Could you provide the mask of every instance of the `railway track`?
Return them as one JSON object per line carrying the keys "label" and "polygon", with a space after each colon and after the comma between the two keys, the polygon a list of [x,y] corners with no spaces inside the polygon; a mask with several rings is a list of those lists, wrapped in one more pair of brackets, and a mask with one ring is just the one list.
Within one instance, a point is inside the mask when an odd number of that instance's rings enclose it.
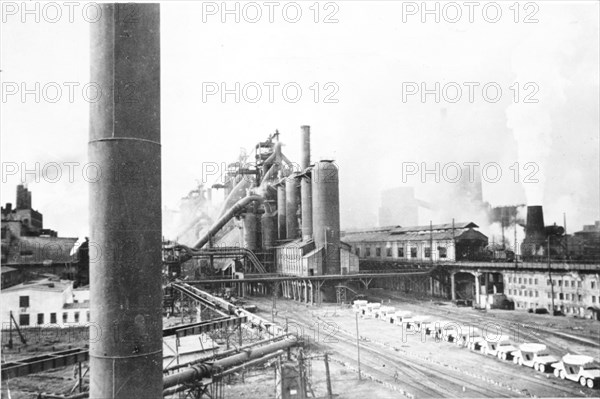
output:
{"label": "railway track", "polygon": [[[537,341],[544,339],[548,348],[562,354],[565,350],[564,344],[555,342],[553,338],[575,340],[582,346],[589,350],[596,351],[596,358],[600,353],[600,344],[591,342],[585,339],[577,339],[576,337],[566,338],[564,333],[557,332],[547,328],[543,329],[544,337],[541,337],[540,334],[535,332],[536,330],[541,331],[541,329],[507,320],[495,318],[492,323],[499,325],[503,331],[507,331],[509,336],[514,337],[518,337],[524,341]],[[389,293],[383,292],[378,296],[371,296],[380,300],[392,299],[399,301],[406,302],[423,307],[427,307],[427,313],[432,313],[445,319],[469,325],[480,326],[491,323],[491,318],[481,315],[465,313],[460,315],[453,314],[448,309],[442,310],[425,302],[414,299],[396,295]],[[515,325],[520,326],[515,329]]]}
{"label": "railway track", "polygon": [[[596,392],[587,388],[577,391],[578,386],[572,386],[566,385],[561,381],[552,379],[555,378],[547,374],[543,374],[517,366],[514,367],[519,367],[516,371],[518,380],[525,381],[533,387],[546,388],[551,385],[553,390],[557,391],[568,397],[578,393],[582,396],[593,396]],[[462,325],[471,325],[476,326],[491,322],[485,316],[473,314],[457,315],[449,313],[425,304],[428,310],[423,312],[438,315],[445,320],[457,322]],[[508,331],[509,336],[518,336],[524,338],[524,341],[538,342],[544,339],[538,335],[530,332],[525,329],[512,327],[517,323],[501,319],[493,321],[498,324],[502,323],[501,327],[504,331]],[[393,299],[411,303],[423,307],[424,303],[420,301],[403,297],[388,293],[382,293],[385,295],[377,299]],[[564,347],[557,343],[549,342],[547,339],[543,341],[548,347],[558,353],[562,353],[565,351]],[[492,371],[497,368],[494,366],[487,367],[486,362],[482,362],[481,367]],[[540,378],[542,376],[547,376],[550,381],[546,381]],[[494,358],[488,357],[490,361],[495,362],[500,361]],[[503,365],[514,366],[509,362],[502,362]],[[519,389],[512,387],[517,391]]]}
{"label": "railway track", "polygon": [[[406,350],[403,345],[396,346],[387,342],[366,338],[361,332],[361,367],[373,379],[407,393],[406,397],[491,397],[562,396],[568,397],[581,396],[593,396],[594,391],[585,389],[581,391],[578,385],[571,386],[551,376],[544,375],[518,366],[476,353],[468,353],[472,362],[474,357],[482,356],[482,361],[477,363],[477,368],[463,366],[454,359],[450,358],[446,361],[436,360],[434,356],[428,356],[418,351]],[[334,351],[334,356],[346,364],[356,366],[356,336],[352,330],[339,329],[337,334],[338,342],[319,342],[318,344]],[[316,319],[324,323],[329,321],[320,318],[313,309],[312,314],[302,305],[291,302],[286,307],[291,308],[288,321],[292,320],[306,330],[313,329]],[[441,316],[448,320],[464,323],[458,316],[445,314],[438,309],[437,312],[423,312]],[[468,322],[483,321],[484,316],[468,315],[477,317],[471,317]],[[256,298],[269,308],[272,302],[262,298]],[[399,329],[398,327],[381,323],[381,328]],[[395,369],[402,376],[397,382],[394,378]],[[523,334],[524,337],[539,340],[536,336]],[[452,345],[447,343],[438,343],[443,346]],[[341,314],[351,311],[342,309]],[[278,321],[283,317],[280,310]],[[405,301],[403,297],[392,298]],[[448,352],[449,356],[453,356],[452,352]],[[495,376],[503,377],[497,380]]]}
{"label": "railway track", "polygon": [[[497,384],[491,384],[487,381],[475,378],[457,370],[449,369],[448,367],[411,356],[404,350],[383,345],[368,339],[361,339],[361,369],[373,379],[395,386],[408,393],[407,397],[513,397],[520,392],[514,388]],[[316,342],[317,345],[334,351],[333,356],[347,364],[356,365],[356,335],[351,332],[339,329],[336,335],[337,342]],[[289,323],[293,322],[302,327],[307,331],[314,327],[315,319],[302,312],[294,312],[288,320]],[[397,370],[400,376],[396,381],[394,375]],[[285,322],[279,314],[276,321]]]}

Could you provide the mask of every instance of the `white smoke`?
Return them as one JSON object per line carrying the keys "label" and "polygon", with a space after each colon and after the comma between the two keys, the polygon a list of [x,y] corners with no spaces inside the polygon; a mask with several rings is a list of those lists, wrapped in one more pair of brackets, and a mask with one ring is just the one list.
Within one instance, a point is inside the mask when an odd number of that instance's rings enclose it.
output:
{"label": "white smoke", "polygon": [[[506,110],[507,126],[511,128],[518,145],[518,156],[521,168],[530,163],[534,163],[539,170],[532,178],[538,182],[528,182],[525,175],[520,176],[520,180],[524,185],[528,205],[543,205],[546,177],[545,168],[547,167],[553,141],[554,126],[553,115],[565,106],[566,98],[565,91],[570,83],[569,78],[563,74],[565,57],[570,55],[576,40],[580,40],[580,30],[571,24],[571,19],[564,16],[546,22],[556,27],[551,31],[539,29],[532,29],[530,35],[525,37],[513,53],[511,61],[512,69],[515,74],[515,84],[520,94]],[[534,171],[533,167],[527,171]]]}

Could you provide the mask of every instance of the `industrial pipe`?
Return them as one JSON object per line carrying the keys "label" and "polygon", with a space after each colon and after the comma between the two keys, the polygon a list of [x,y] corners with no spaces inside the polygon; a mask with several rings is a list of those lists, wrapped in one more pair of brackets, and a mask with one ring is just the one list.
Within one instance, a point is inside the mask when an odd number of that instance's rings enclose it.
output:
{"label": "industrial pipe", "polygon": [[[126,4],[99,4],[102,18],[90,25],[91,65],[91,78],[102,90],[102,96],[90,104],[89,162],[98,166],[98,179],[90,184],[90,241],[102,250],[102,256],[93,261],[90,267],[91,322],[103,335],[90,343],[90,398],[162,398],[162,324],[161,189],[160,98],[160,4],[130,3]],[[135,23],[123,23],[124,13],[135,16]]]}
{"label": "industrial pipe", "polygon": [[228,311],[229,313],[239,317],[246,317],[249,323],[267,331],[271,335],[275,336],[287,334],[285,330],[276,324],[252,313],[240,307],[236,306],[221,298],[217,297],[181,281],[177,280],[172,286],[177,289],[184,291],[190,292],[224,310]]}
{"label": "industrial pipe", "polygon": [[[258,346],[275,342],[289,337],[291,335],[287,334],[286,335],[278,336],[254,342],[241,346],[237,348],[230,349],[222,352],[216,353],[217,357],[221,358],[244,351],[247,349]],[[182,364],[172,366],[165,369],[164,371],[167,372],[178,370],[184,368],[189,367],[196,364],[209,361],[214,360],[214,356],[212,354],[210,357],[206,357],[198,359]]]}
{"label": "industrial pipe", "polygon": [[257,202],[262,203],[264,199],[260,196],[256,195],[251,195],[243,198],[238,201],[226,212],[209,228],[208,232],[203,235],[193,246],[193,248],[198,249],[202,248],[205,244],[209,242],[210,238],[216,234],[223,226],[237,214],[238,214],[244,210],[246,206],[253,202]]}
{"label": "industrial pipe", "polygon": [[213,370],[224,370],[249,361],[260,358],[271,353],[290,348],[297,345],[296,337],[284,340],[271,344],[260,347],[250,349],[244,352],[222,359],[218,360],[211,364],[204,364],[191,367],[180,372],[165,377],[163,381],[163,388],[166,389],[178,385],[197,380],[202,378],[211,376]]}

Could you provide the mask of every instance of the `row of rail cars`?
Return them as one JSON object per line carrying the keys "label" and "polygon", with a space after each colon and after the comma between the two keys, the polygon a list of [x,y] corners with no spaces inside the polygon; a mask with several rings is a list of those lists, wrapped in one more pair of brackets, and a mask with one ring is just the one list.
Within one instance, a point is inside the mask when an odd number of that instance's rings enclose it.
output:
{"label": "row of rail cars", "polygon": [[455,322],[441,319],[426,315],[415,315],[409,311],[397,309],[391,306],[385,306],[380,303],[372,303],[365,300],[354,300],[352,309],[363,318],[370,318],[379,319],[390,324],[398,325],[407,331],[418,333],[461,346],[488,356],[493,356],[502,361],[511,361],[516,365],[530,367],[541,373],[553,373],[557,378],[572,380],[590,388],[600,388],[600,364],[592,356],[568,354],[559,359],[551,354],[546,345],[540,343],[528,342],[517,345],[508,336],[495,334],[489,336],[476,327],[463,328]]}

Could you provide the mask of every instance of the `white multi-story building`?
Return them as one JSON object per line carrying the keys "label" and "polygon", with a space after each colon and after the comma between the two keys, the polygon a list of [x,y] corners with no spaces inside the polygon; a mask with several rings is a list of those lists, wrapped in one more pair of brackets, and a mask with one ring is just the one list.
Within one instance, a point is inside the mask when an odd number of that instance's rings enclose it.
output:
{"label": "white multi-story building", "polygon": [[45,326],[64,327],[82,325],[89,321],[89,289],[85,288],[74,290],[72,281],[48,277],[22,283],[2,290],[0,294],[1,300],[1,318],[3,330],[9,327],[11,311],[15,320],[20,327],[34,327]]}
{"label": "white multi-story building", "polygon": [[599,275],[595,273],[586,274],[579,272],[560,273],[554,272],[549,275],[547,272],[539,272],[519,270],[520,271],[504,272],[504,293],[515,302],[515,309],[528,309],[545,308],[551,311],[553,303],[555,309],[570,315],[577,315],[583,317],[600,309]]}

